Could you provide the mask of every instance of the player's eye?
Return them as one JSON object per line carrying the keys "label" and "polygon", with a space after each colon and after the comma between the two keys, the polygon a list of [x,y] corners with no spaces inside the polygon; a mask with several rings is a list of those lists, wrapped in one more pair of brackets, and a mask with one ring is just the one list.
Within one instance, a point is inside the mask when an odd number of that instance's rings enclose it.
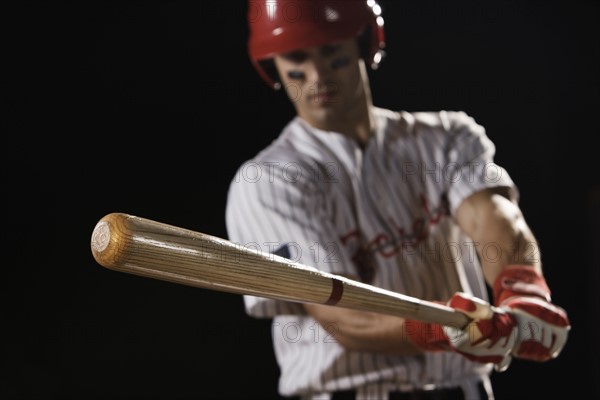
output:
{"label": "player's eye", "polygon": [[332,69],[339,69],[347,66],[350,62],[350,58],[348,57],[339,57],[332,61],[331,66]]}
{"label": "player's eye", "polygon": [[295,70],[291,70],[293,71],[288,71],[287,74],[290,79],[299,80],[301,80],[305,78],[305,76],[304,72]]}

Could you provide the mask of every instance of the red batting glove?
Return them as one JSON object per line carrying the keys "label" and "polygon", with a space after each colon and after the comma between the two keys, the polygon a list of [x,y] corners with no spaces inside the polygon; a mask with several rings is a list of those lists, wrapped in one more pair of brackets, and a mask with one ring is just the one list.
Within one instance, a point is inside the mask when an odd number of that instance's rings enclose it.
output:
{"label": "red batting glove", "polygon": [[557,357],[565,345],[570,327],[570,323],[565,310],[551,303],[550,291],[545,280],[532,266],[512,265],[504,269],[497,278],[493,287],[496,306],[505,310],[515,317],[517,324],[517,332],[514,349],[512,353],[514,357],[530,360],[543,362]]}
{"label": "red batting glove", "polygon": [[503,309],[495,307],[483,300],[458,291],[446,304],[467,315],[472,321],[464,328],[441,325],[406,319],[405,324],[409,338],[422,349],[429,351],[454,351],[473,361],[484,363],[495,363],[497,370],[503,370],[507,368],[511,360],[510,355],[515,344],[517,323],[515,318]]}

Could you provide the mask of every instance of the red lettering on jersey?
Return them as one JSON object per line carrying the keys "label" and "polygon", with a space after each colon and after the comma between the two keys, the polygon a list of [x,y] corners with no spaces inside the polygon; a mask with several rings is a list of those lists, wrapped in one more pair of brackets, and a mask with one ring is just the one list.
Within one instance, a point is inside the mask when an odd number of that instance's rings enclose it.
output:
{"label": "red lettering on jersey", "polygon": [[385,233],[378,233],[372,239],[368,240],[366,246],[363,246],[359,230],[355,229],[345,234],[340,237],[342,244],[347,245],[352,238],[357,238],[358,244],[353,251],[352,259],[357,267],[362,280],[370,283],[375,273],[375,264],[372,259],[373,255],[378,254],[385,258],[390,258],[396,256],[404,249],[417,246],[428,238],[430,233],[431,227],[437,225],[446,216],[450,214],[447,205],[446,199],[442,197],[437,208],[431,209],[426,197],[421,193],[419,197],[422,213],[422,215],[415,217],[410,225],[410,232],[407,233],[405,227],[400,227],[397,222],[391,216],[389,219],[390,224],[394,228],[392,237]]}

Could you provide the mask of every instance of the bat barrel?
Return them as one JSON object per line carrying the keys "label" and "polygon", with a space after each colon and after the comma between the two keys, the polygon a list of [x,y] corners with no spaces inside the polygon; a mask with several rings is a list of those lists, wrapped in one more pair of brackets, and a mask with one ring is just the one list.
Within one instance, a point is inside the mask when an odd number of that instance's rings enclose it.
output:
{"label": "bat barrel", "polygon": [[151,278],[213,290],[266,297],[292,301],[304,301],[320,303],[326,303],[331,295],[332,289],[331,278],[324,277],[317,271],[272,254],[256,251],[217,237],[122,213],[112,213],[101,219],[96,225],[92,234],[91,245],[93,256],[100,265],[110,269]]}

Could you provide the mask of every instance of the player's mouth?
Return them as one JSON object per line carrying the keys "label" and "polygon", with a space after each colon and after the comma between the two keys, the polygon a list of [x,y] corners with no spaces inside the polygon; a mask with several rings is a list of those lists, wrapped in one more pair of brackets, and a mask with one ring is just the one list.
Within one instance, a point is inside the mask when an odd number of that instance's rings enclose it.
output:
{"label": "player's mouth", "polygon": [[318,91],[314,94],[310,96],[310,101],[315,103],[324,104],[328,104],[335,102],[338,94],[338,90],[321,90],[319,91]]}

